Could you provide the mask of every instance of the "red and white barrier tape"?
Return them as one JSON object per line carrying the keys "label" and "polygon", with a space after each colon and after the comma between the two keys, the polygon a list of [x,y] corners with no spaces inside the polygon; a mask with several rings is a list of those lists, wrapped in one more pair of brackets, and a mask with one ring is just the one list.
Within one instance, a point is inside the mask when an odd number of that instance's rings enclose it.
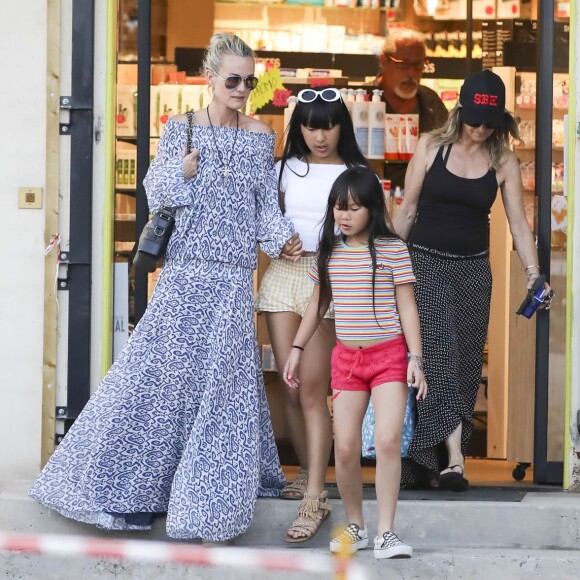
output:
{"label": "red and white barrier tape", "polygon": [[59,556],[73,556],[116,559],[143,562],[164,562],[200,566],[224,566],[259,570],[276,571],[305,572],[323,574],[336,574],[347,580],[365,580],[367,576],[363,568],[351,558],[333,557],[329,555],[306,553],[302,552],[213,546],[208,548],[200,545],[141,540],[117,540],[65,535],[28,535],[0,532],[0,550]]}

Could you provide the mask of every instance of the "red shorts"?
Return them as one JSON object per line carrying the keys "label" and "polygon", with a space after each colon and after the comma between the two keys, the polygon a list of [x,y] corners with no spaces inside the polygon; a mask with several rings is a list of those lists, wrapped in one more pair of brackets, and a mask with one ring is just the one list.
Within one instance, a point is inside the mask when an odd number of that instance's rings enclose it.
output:
{"label": "red shorts", "polygon": [[408,365],[407,346],[404,337],[402,336],[365,348],[350,348],[338,341],[332,352],[331,361],[331,388],[336,391],[346,390],[351,391],[370,391],[374,386],[392,382],[398,382],[407,383],[407,369]]}

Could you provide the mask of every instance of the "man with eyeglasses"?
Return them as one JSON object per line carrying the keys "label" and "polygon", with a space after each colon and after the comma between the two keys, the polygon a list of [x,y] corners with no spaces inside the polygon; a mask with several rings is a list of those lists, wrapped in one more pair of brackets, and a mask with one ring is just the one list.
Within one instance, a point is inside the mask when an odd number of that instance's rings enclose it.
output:
{"label": "man with eyeglasses", "polygon": [[[426,67],[426,50],[422,35],[415,30],[402,28],[390,30],[385,42],[383,52],[379,57],[380,71],[375,83],[381,86],[383,93],[382,98],[386,103],[387,113],[393,113],[402,114],[411,113],[419,115],[419,133],[430,131],[443,125],[447,119],[448,112],[438,95],[431,89],[420,84],[421,77]],[[392,188],[398,186],[403,187],[406,168],[406,164],[393,164],[385,168],[385,178],[390,179]]]}

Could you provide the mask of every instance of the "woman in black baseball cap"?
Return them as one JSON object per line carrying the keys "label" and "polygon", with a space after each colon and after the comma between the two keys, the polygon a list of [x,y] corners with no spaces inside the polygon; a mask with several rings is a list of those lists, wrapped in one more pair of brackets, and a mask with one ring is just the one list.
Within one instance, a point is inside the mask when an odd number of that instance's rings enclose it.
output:
{"label": "woman in black baseball cap", "polygon": [[402,485],[407,487],[420,484],[462,491],[469,487],[464,472],[464,459],[472,429],[472,415],[481,379],[483,354],[488,328],[492,281],[489,259],[489,213],[500,189],[514,243],[523,267],[522,283],[529,288],[540,273],[534,237],[525,217],[519,163],[510,148],[511,140],[521,141],[516,120],[505,108],[505,85],[499,76],[488,69],[468,77],[461,88],[459,101],[443,127],[421,137],[406,174],[404,202],[394,218],[395,230],[409,243],[416,277],[415,291],[421,324],[425,373],[430,392],[428,397],[418,403],[418,423],[409,451],[410,459],[403,462]]}

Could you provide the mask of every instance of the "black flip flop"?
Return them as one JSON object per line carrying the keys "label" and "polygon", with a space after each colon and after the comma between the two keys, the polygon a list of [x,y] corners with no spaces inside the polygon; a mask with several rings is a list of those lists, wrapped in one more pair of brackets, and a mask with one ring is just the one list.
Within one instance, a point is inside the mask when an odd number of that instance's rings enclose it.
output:
{"label": "black flip flop", "polygon": [[448,469],[453,469],[458,467],[461,469],[461,473],[454,471],[452,471],[439,475],[439,488],[443,490],[448,490],[460,492],[467,491],[469,484],[468,480],[463,476],[463,468],[459,465],[448,466]]}

